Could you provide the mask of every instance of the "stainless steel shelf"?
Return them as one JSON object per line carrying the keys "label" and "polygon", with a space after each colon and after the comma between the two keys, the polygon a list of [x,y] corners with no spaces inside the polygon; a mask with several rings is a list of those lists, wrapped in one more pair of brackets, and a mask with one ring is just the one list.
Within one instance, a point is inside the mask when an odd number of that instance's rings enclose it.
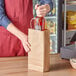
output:
{"label": "stainless steel shelf", "polygon": [[44,18],[48,19],[52,19],[57,17],[55,16],[47,16]]}
{"label": "stainless steel shelf", "polygon": [[64,42],[63,46],[66,46],[66,37],[67,37],[66,33],[69,31],[76,31],[74,30],[66,30],[66,18],[67,14],[66,16],[67,9],[67,6],[76,5],[76,0],[75,1],[73,0],[72,1],[68,0],[69,1],[65,0],[64,1],[64,25],[63,36],[64,40],[63,38],[63,44]]}
{"label": "stainless steel shelf", "polygon": [[66,1],[67,5],[76,5],[76,1],[67,1],[67,3]]}
{"label": "stainless steel shelf", "polygon": [[55,34],[50,34],[50,36],[58,36]]}
{"label": "stainless steel shelf", "polygon": [[56,54],[58,52],[50,52],[50,54]]}
{"label": "stainless steel shelf", "polygon": [[76,29],[71,29],[73,30],[66,30],[67,32],[70,31],[76,31]]}

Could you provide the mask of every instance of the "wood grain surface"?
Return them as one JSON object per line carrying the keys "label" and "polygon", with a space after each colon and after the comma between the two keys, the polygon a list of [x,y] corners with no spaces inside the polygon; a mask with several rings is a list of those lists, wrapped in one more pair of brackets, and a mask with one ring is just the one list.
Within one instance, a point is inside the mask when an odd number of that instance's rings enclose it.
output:
{"label": "wood grain surface", "polygon": [[55,55],[51,55],[50,58],[50,64],[51,62],[50,67],[50,71],[49,72],[45,72],[43,73],[35,71],[29,70],[28,69],[28,58],[26,57],[14,57],[0,58],[0,76],[76,76],[76,70],[73,69],[69,63],[69,61],[67,60],[61,59],[59,55],[59,54]]}

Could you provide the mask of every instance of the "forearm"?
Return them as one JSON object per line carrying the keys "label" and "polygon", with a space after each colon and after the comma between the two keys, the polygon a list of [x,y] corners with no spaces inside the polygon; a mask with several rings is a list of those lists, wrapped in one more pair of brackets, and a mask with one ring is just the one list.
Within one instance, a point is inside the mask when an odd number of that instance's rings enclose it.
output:
{"label": "forearm", "polygon": [[[7,27],[7,30],[14,35],[21,40],[26,37],[27,36],[17,28],[13,25],[15,24],[10,23]],[[24,37],[24,36],[25,36],[25,37]]]}
{"label": "forearm", "polygon": [[7,27],[7,30],[17,37],[18,38],[20,39],[26,52],[29,52],[30,51],[30,47],[29,49],[30,45],[28,42],[27,35],[22,32],[17,28],[13,25],[15,24],[10,23]]}

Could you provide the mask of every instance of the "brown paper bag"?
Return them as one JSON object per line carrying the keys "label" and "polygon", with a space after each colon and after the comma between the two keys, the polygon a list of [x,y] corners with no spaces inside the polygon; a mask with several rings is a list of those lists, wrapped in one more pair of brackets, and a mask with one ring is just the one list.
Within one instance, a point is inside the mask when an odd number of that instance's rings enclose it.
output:
{"label": "brown paper bag", "polygon": [[50,65],[50,52],[49,54],[50,50],[50,41],[49,34],[50,34],[48,30],[42,31],[31,29],[29,29],[28,38],[29,42],[31,45],[31,52],[29,52],[28,57],[28,69],[29,69],[42,72],[49,71]]}

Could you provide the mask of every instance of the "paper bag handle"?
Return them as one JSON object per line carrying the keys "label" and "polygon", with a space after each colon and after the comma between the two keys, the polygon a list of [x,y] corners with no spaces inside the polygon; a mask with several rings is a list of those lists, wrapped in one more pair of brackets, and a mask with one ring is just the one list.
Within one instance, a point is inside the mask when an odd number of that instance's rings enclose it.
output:
{"label": "paper bag handle", "polygon": [[[34,24],[34,29],[39,30],[44,30],[45,26],[44,21],[46,20],[44,18],[41,20],[44,20],[42,23],[42,26],[40,26],[40,22],[38,21],[38,17],[37,20],[35,21],[37,21],[35,26]],[[30,28],[32,29],[33,28],[32,23],[33,20],[35,20],[35,18],[32,18],[30,22]],[[44,26],[43,27],[43,25],[44,25]]]}

